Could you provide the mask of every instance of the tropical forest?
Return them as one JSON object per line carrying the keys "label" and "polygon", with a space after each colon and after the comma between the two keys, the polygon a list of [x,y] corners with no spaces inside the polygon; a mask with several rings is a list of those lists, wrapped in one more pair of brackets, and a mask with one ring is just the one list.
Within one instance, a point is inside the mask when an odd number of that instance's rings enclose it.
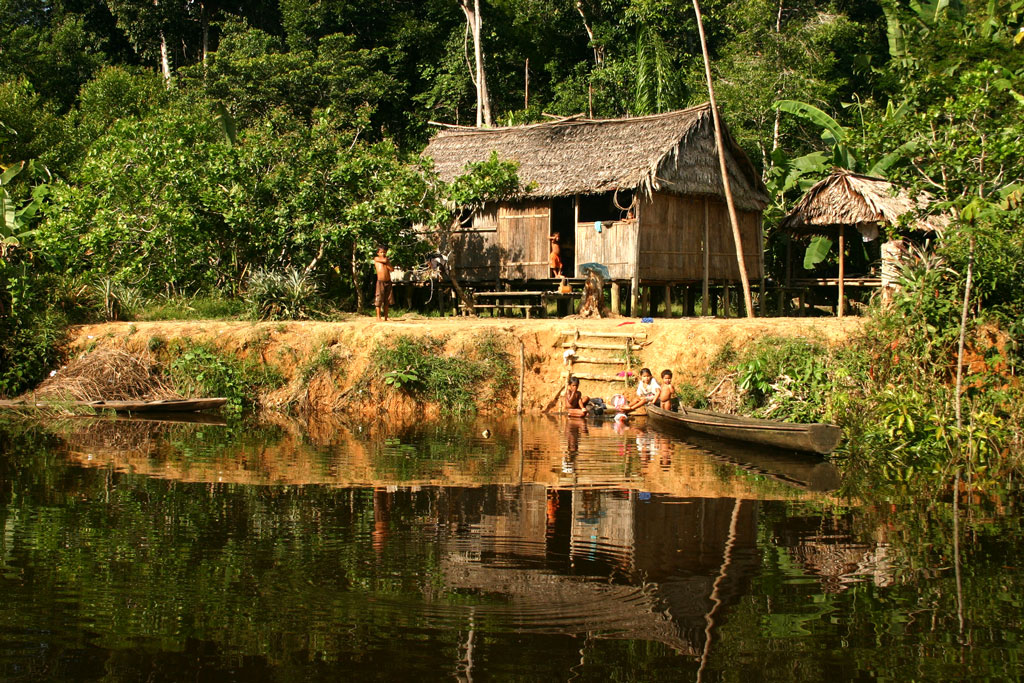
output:
{"label": "tropical forest", "polygon": [[[0,0],[0,596],[0,680],[335,680],[346,677],[637,680],[1015,680],[1024,668],[1023,494],[1024,450],[1024,0]],[[673,168],[694,178],[712,168],[711,187],[667,207],[703,205],[703,238],[704,278],[617,277],[611,262],[580,271],[584,245],[635,231],[629,258],[692,254],[660,234],[642,253],[643,187],[608,185],[632,149],[653,186],[678,182],[642,154],[677,119]],[[837,440],[816,455],[662,428],[641,392],[643,366],[677,414],[713,415],[793,432],[825,425]],[[793,229],[794,216],[838,178],[908,210],[878,226],[853,217],[838,231]],[[490,234],[519,259],[500,268],[541,269],[544,277],[475,276],[473,262],[451,254]],[[430,153],[442,139],[454,155],[480,135],[541,137],[551,149],[452,160]],[[575,158],[557,145],[605,121],[648,126],[611,151]],[[109,401],[164,403],[217,398],[218,412],[152,414],[118,409]],[[720,197],[724,245],[709,256],[708,196]],[[732,192],[758,209],[742,245]],[[538,256],[520,243],[539,215],[545,222]],[[559,197],[535,168],[581,186]],[[713,267],[732,268],[743,281],[712,280]],[[903,250],[891,269],[885,260],[885,240]]]}

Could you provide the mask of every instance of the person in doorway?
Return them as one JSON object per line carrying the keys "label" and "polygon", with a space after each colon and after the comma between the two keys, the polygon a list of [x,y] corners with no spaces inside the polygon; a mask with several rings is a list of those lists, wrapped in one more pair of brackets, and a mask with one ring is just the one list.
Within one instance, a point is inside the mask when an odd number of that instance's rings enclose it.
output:
{"label": "person in doorway", "polygon": [[654,402],[654,405],[670,411],[676,411],[678,407],[678,401],[675,388],[672,384],[673,374],[671,370],[665,369],[661,374],[660,389],[657,398]]}
{"label": "person in doorway", "polygon": [[377,251],[374,262],[377,277],[375,295],[376,320],[381,321],[387,321],[389,308],[394,304],[394,297],[391,273],[394,269],[388,258],[385,247],[381,246]]}
{"label": "person in doorway", "polygon": [[555,232],[549,236],[550,248],[549,259],[550,277],[563,277],[562,269],[563,265],[560,256],[560,247],[559,243],[560,237],[560,233]]}
{"label": "person in doorway", "polygon": [[575,377],[569,377],[565,395],[565,406],[566,414],[572,417],[585,417],[588,413],[587,406],[590,399],[582,394],[579,389],[579,379]]}
{"label": "person in doorway", "polygon": [[624,412],[630,412],[654,402],[658,398],[661,388],[658,382],[653,378],[653,374],[649,368],[643,368],[640,372],[640,379],[636,389],[636,399],[626,407]]}

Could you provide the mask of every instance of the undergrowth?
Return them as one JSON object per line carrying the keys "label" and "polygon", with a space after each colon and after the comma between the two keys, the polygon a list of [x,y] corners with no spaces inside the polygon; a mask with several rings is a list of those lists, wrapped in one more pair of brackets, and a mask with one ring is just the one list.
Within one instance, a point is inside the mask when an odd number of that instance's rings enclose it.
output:
{"label": "undergrowth", "polygon": [[336,376],[340,374],[342,369],[341,362],[341,358],[338,353],[325,344],[323,344],[316,353],[311,356],[299,369],[299,376],[303,385],[307,384],[316,376],[322,372],[332,376]]}
{"label": "undergrowth", "polygon": [[395,338],[388,343],[377,344],[371,351],[367,380],[376,383],[381,382],[392,388],[430,402],[439,404],[445,413],[463,413],[478,410],[480,399],[499,400],[507,398],[515,384],[515,366],[501,339],[495,334],[489,332],[452,355],[445,354],[446,339],[437,337],[415,337],[404,335]]}
{"label": "undergrowth", "polygon": [[233,355],[223,354],[207,344],[174,344],[167,347],[165,352],[170,358],[166,369],[176,390],[187,396],[222,397],[229,399],[225,407],[230,412],[237,413],[256,406],[260,392],[281,386],[285,380],[277,370],[267,365],[250,359],[242,360]]}

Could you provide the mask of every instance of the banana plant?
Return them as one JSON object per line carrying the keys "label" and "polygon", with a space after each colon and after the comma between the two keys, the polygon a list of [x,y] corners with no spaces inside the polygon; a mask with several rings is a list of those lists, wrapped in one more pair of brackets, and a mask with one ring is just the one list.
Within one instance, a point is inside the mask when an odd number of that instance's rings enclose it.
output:
{"label": "banana plant", "polygon": [[[795,188],[804,192],[834,167],[842,168],[876,177],[884,177],[888,170],[901,159],[914,152],[919,146],[919,140],[910,140],[871,164],[851,149],[851,130],[843,126],[827,113],[810,104],[793,100],[780,100],[774,104],[778,110],[800,117],[821,128],[821,140],[831,148],[831,154],[818,151],[793,159],[787,159],[780,148],[773,153],[773,166],[769,176],[768,188],[779,204],[785,203],[785,194]],[[805,254],[804,268],[809,270],[825,259],[832,247],[832,241],[825,236],[813,237]],[[886,111],[886,116],[899,120],[906,112],[906,106],[895,107],[890,103]]]}
{"label": "banana plant", "polygon": [[40,207],[49,189],[46,184],[38,185],[33,191],[31,201],[19,208],[10,195],[8,187],[14,179],[26,168],[30,173],[33,169],[32,163],[23,161],[8,167],[1,167],[0,180],[0,259],[6,259],[8,252],[19,246],[24,239],[32,235],[36,231],[26,229]]}

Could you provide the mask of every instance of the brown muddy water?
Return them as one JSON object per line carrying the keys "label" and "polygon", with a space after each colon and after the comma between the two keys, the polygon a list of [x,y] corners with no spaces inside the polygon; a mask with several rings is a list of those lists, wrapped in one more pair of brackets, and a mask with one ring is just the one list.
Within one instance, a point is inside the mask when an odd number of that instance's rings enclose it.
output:
{"label": "brown muddy water", "polygon": [[1019,497],[1005,492],[954,501],[893,496],[862,482],[843,481],[831,462],[706,442],[693,444],[634,425],[537,417],[424,424],[403,431],[343,425],[304,433],[287,426],[152,423],[105,420],[38,425],[0,422],[0,681],[287,681],[373,679],[452,680],[819,680],[1017,678],[1024,667]]}

